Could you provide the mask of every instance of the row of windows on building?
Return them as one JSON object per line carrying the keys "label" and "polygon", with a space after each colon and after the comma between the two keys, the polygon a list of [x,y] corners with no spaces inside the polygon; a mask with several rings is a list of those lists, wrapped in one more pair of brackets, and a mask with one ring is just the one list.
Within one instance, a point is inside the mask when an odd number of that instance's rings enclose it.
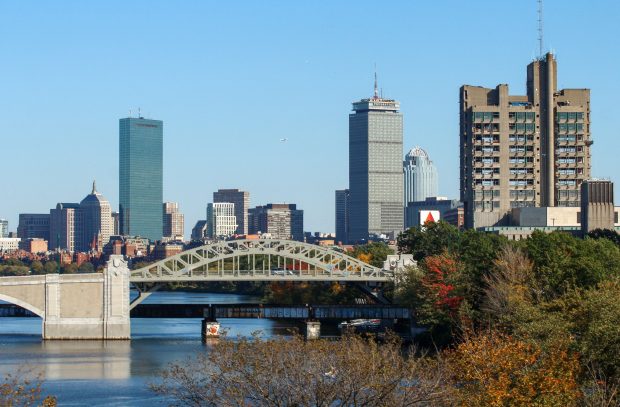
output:
{"label": "row of windows on building", "polygon": [[[536,117],[535,112],[508,112],[508,120],[511,122],[534,122]],[[556,112],[556,120],[560,122],[575,122],[584,120],[584,112]],[[500,112],[494,111],[496,112],[473,112],[473,121],[478,122],[491,122],[500,118]]]}

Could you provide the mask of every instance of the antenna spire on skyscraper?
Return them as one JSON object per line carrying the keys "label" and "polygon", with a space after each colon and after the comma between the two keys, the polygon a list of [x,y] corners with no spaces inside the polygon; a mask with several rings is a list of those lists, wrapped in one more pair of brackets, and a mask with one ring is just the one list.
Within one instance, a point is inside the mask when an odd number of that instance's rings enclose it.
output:
{"label": "antenna spire on skyscraper", "polygon": [[92,190],[92,194],[96,194],[96,182],[97,181],[93,180]]}
{"label": "antenna spire on skyscraper", "polygon": [[543,0],[538,0],[538,30],[539,52],[539,58],[543,58],[543,47],[544,49],[543,42]]}
{"label": "antenna spire on skyscraper", "polygon": [[375,63],[374,81],[374,99],[378,99],[379,98],[378,91],[377,72],[376,71],[376,65]]}

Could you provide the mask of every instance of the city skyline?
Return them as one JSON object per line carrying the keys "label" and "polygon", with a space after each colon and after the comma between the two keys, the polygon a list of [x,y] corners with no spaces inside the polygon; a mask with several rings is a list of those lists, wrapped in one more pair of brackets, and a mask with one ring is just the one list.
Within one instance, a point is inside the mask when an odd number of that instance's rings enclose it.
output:
{"label": "city skyline", "polygon": [[[7,85],[8,98],[0,104],[6,115],[0,128],[8,168],[21,168],[27,155],[29,165],[14,179],[7,179],[8,198],[0,202],[0,217],[8,219],[11,232],[18,226],[18,213],[41,213],[61,200],[77,201],[83,196],[78,186],[95,178],[114,209],[118,210],[117,137],[116,120],[142,104],[144,117],[156,117],[166,122],[164,200],[179,202],[186,216],[186,231],[201,218],[212,190],[233,187],[251,192],[255,203],[292,201],[305,209],[306,230],[333,231],[333,191],[347,186],[347,118],[351,101],[372,95],[372,65],[377,62],[380,82],[386,93],[403,103],[405,148],[423,144],[436,163],[440,177],[439,195],[458,197],[458,87],[468,83],[489,87],[508,82],[512,93],[525,94],[522,68],[537,55],[535,1],[517,6],[484,1],[468,4],[454,3],[453,10],[438,10],[438,6],[398,4],[394,9],[368,13],[371,3],[357,3],[355,18],[343,18],[353,3],[320,7],[311,5],[266,6],[262,9],[250,4],[233,19],[215,5],[205,13],[202,5],[193,4],[180,11],[161,4],[146,9],[150,16],[169,30],[179,25],[166,19],[166,14],[189,23],[168,40],[149,28],[145,32],[154,38],[135,43],[122,43],[146,23],[121,17],[116,34],[103,29],[117,16],[112,7],[96,6],[77,21],[63,15],[67,7],[5,5],[1,18],[0,34],[15,41],[0,44],[0,48],[14,63],[0,68],[11,79]],[[555,51],[562,70],[558,88],[580,85],[592,89],[592,176],[616,178],[613,153],[618,147],[613,119],[614,101],[619,85],[609,80],[620,56],[612,40],[619,34],[611,22],[620,7],[613,2],[601,2],[580,10],[555,2],[545,2],[546,41]],[[490,21],[488,29],[502,31],[498,38],[484,38],[489,50],[494,48],[494,64],[481,65],[478,58],[466,58],[477,39],[471,38],[472,47],[454,47],[455,34],[481,10],[502,16],[508,9],[511,19]],[[233,121],[237,113],[229,108],[245,97],[289,101],[276,120],[265,120],[270,103],[244,110],[248,125]],[[386,31],[363,46],[351,45],[348,32],[377,18],[386,22]],[[238,32],[206,44],[216,52],[213,61],[195,55],[192,34],[204,41],[223,24],[232,24]],[[254,40],[243,33],[256,28],[255,16],[277,19],[281,12],[294,17],[261,31]],[[448,19],[454,26],[435,28],[417,18],[418,27],[407,18],[426,13]],[[154,67],[147,55],[169,53],[179,61]],[[105,61],[118,51],[127,58],[122,70],[111,68]],[[235,166],[223,151],[230,146],[245,145]],[[276,41],[281,30],[290,31],[295,50]],[[316,40],[303,33],[316,25],[320,15],[327,33],[316,32]],[[437,37],[417,47],[410,46],[426,30]],[[338,54],[343,46],[351,46],[352,61],[339,61]],[[200,172],[205,180],[198,190],[190,186],[192,174]],[[565,29],[576,21],[585,23],[586,35]],[[273,45],[263,57],[263,47],[252,50],[255,39]],[[202,28],[192,14],[202,15],[213,28]],[[189,44],[174,51],[172,44],[185,40]],[[90,39],[96,43],[96,54],[85,45]],[[379,47],[387,37],[394,38],[393,45]],[[36,65],[30,54],[34,46],[38,51]],[[321,48],[328,33],[335,40]],[[72,66],[73,58],[82,58],[86,63]],[[74,47],[78,55],[62,61]],[[217,94],[217,103],[203,96]],[[138,11],[141,2],[126,6]],[[291,29],[292,24],[301,24],[300,30]],[[419,64],[420,56],[430,63]],[[23,140],[31,141],[25,150]]]}

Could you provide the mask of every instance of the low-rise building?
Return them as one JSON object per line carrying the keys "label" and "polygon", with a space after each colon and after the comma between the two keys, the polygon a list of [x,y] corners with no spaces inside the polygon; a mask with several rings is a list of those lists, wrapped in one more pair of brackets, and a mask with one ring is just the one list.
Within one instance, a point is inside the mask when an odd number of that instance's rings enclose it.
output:
{"label": "low-rise building", "polygon": [[19,242],[22,240],[19,238],[10,238],[6,237],[8,238],[0,238],[0,253],[14,252],[15,251],[19,250]]}
{"label": "low-rise building", "polygon": [[48,250],[48,243],[46,240],[39,238],[29,238],[27,239],[22,239],[18,245],[20,250],[23,250],[29,253],[46,253]]}
{"label": "low-rise building", "polygon": [[455,199],[449,199],[445,197],[428,197],[423,201],[409,202],[406,208],[405,222],[407,228],[419,226],[423,224],[425,220],[420,220],[420,213],[423,211],[438,211],[440,215],[440,219],[444,219],[447,213],[462,206],[461,202]]}

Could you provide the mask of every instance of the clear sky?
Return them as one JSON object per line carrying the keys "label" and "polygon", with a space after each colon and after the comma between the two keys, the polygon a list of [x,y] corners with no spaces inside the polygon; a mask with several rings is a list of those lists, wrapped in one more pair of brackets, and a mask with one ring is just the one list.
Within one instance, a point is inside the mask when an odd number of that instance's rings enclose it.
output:
{"label": "clear sky", "polygon": [[[251,206],[273,202],[290,202],[305,210],[305,231],[334,231],[334,191],[348,186],[348,118],[352,101],[371,95],[375,62],[384,96],[399,100],[404,117],[404,152],[418,144],[427,150],[439,169],[440,194],[458,199],[458,88],[463,84],[487,86],[508,83],[512,94],[525,94],[526,66],[538,53],[536,0],[354,1],[130,1],[21,1],[0,0],[0,162],[2,166],[0,217],[9,219],[11,231],[16,229],[19,212],[46,213],[58,202],[78,202],[90,191],[92,179],[116,210],[118,206],[118,119],[141,107],[144,116],[164,120],[164,200],[179,202],[186,218],[186,236],[194,222],[205,217],[205,208],[217,188],[240,188],[251,192]],[[619,181],[620,119],[620,2],[616,0],[577,1],[544,0],[545,47],[557,54],[559,88],[591,88],[593,175]]]}

